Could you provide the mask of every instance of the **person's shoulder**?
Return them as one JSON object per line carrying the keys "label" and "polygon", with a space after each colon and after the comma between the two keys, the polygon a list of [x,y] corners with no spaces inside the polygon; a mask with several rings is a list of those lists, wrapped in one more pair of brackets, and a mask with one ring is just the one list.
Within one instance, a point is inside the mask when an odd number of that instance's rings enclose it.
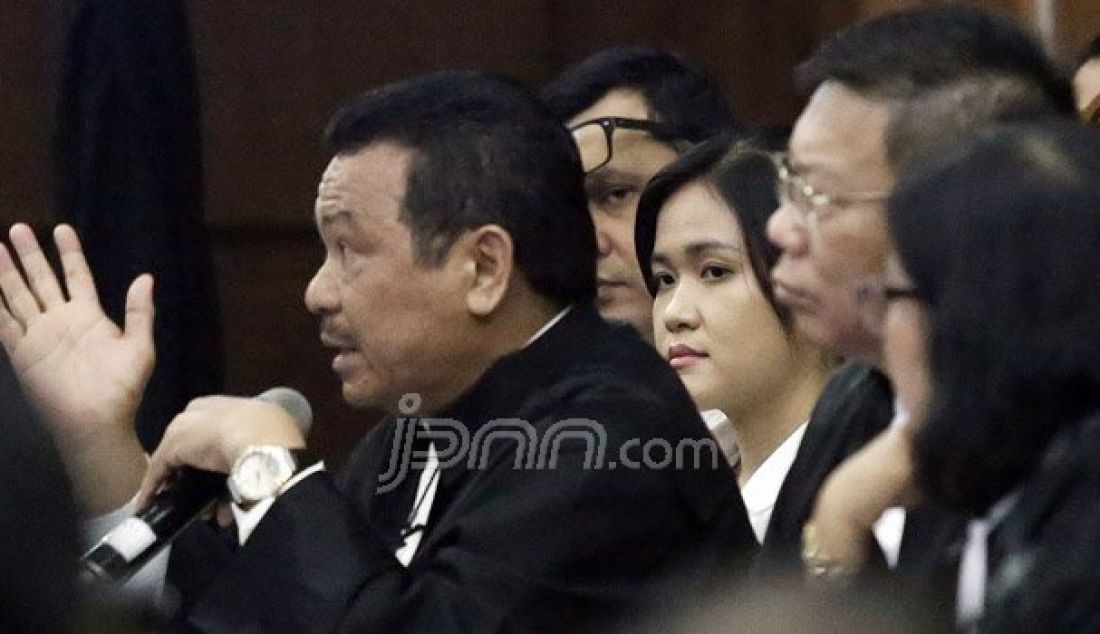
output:
{"label": "person's shoulder", "polygon": [[541,398],[567,410],[598,412],[611,419],[630,422],[632,431],[647,430],[658,435],[667,435],[670,430],[663,425],[671,420],[691,419],[689,427],[704,429],[693,402],[679,378],[650,345],[643,340],[629,326],[609,326],[608,330],[589,348],[578,353],[558,379],[541,391]]}
{"label": "person's shoulder", "polygon": [[841,366],[830,379],[823,391],[823,397],[860,402],[872,402],[876,404],[885,402],[892,404],[893,396],[893,391],[889,381],[882,372],[872,365],[866,363],[848,362]]}
{"label": "person's shoulder", "polygon": [[832,434],[843,429],[861,436],[871,437],[886,427],[894,415],[894,395],[889,381],[879,370],[867,364],[849,363],[839,369],[826,385],[813,409],[810,428],[829,428]]}
{"label": "person's shoulder", "polygon": [[646,341],[632,326],[621,324],[606,324],[587,352],[578,357],[572,371],[578,375],[587,375],[600,382],[606,382],[610,376],[616,378],[611,383],[656,386],[660,390],[668,389],[668,385],[682,386],[682,382],[668,363],[658,352],[652,343]]}
{"label": "person's shoulder", "polygon": [[484,382],[478,403],[491,402],[495,413],[507,408],[510,415],[531,423],[538,433],[560,429],[569,421],[598,427],[609,446],[659,439],[673,440],[709,438],[709,434],[681,380],[650,344],[630,326],[609,323],[600,318],[593,307],[579,307],[528,349],[494,368],[490,380]]}
{"label": "person's shoulder", "polygon": [[1100,627],[1100,616],[1094,607],[1100,602],[1100,532],[1100,508],[1095,502],[1100,496],[1100,466],[1094,458],[1100,451],[1100,417],[1095,417],[1063,432],[1049,445],[1037,470],[1020,489],[1018,496],[1000,531],[1005,551],[1004,561],[990,577],[990,621],[995,627],[1006,626],[1011,632],[1032,626],[1051,631],[1097,631]]}
{"label": "person's shoulder", "polygon": [[[803,501],[791,508],[798,509],[797,521],[791,524],[792,535],[800,535],[801,525],[805,518],[800,514],[809,512],[812,501],[811,493],[815,493],[829,473],[842,461],[860,449],[890,425],[894,413],[893,395],[888,380],[876,369],[866,364],[849,363],[840,368],[825,386],[815,405],[796,457],[780,495],[784,508],[789,501],[786,496],[795,495]],[[773,525],[782,514],[778,513],[773,516]]]}

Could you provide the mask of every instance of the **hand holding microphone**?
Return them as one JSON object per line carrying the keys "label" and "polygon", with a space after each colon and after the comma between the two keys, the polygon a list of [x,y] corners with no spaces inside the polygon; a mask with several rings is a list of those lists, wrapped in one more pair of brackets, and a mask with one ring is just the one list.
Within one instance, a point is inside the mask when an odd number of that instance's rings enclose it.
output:
{"label": "hand holding microphone", "polygon": [[[254,398],[216,396],[197,399],[172,421],[150,462],[138,496],[138,508],[143,510],[114,529],[80,561],[85,575],[94,579],[123,580],[140,568],[158,551],[166,545],[191,521],[216,501],[226,496],[226,475],[238,459],[254,446],[300,449],[305,446],[304,438],[312,421],[309,404],[299,393],[288,388],[273,388]],[[160,490],[174,476],[169,486]]]}
{"label": "hand holding microphone", "polygon": [[176,468],[184,466],[227,474],[236,460],[252,445],[270,445],[296,449],[305,447],[304,433],[288,407],[271,397],[260,398],[277,391],[271,390],[256,398],[213,396],[196,399],[168,425],[161,442],[151,457],[139,493],[139,506],[143,506],[168,479]]}

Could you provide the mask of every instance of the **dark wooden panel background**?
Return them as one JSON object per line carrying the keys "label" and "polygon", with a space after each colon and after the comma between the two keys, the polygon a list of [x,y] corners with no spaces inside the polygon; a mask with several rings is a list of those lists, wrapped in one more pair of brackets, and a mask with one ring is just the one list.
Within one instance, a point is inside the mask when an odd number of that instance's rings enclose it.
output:
{"label": "dark wooden panel background", "polygon": [[[477,0],[188,0],[203,100],[206,216],[211,229],[223,319],[227,387],[233,393],[255,393],[274,383],[302,388],[317,408],[316,444],[337,461],[374,417],[344,408],[325,352],[317,345],[315,324],[302,306],[301,294],[321,255],[311,231],[311,205],[317,177],[326,160],[317,143],[324,122],[338,104],[368,87],[428,70],[451,67],[483,68],[510,74],[536,86],[592,51],[611,45],[640,44],[660,46],[686,54],[715,77],[739,113],[747,120],[768,125],[790,124],[800,105],[790,86],[790,68],[809,53],[824,34],[860,18],[897,7],[920,4],[918,0],[695,0]],[[65,0],[5,0],[0,11],[0,226],[21,219],[48,228],[52,217],[50,153],[53,99],[70,3]],[[1100,4],[1092,0],[1054,1],[1057,42],[1065,52],[1074,50],[1100,28]],[[1039,0],[987,0],[978,4],[1010,11],[1032,24]]]}

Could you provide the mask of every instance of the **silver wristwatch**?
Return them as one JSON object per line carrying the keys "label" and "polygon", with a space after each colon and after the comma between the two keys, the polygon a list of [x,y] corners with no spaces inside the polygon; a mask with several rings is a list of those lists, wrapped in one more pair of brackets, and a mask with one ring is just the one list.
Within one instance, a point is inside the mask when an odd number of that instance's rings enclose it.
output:
{"label": "silver wristwatch", "polygon": [[232,467],[226,483],[232,500],[239,506],[247,508],[262,500],[276,496],[284,485],[291,479],[298,469],[300,461],[295,451],[280,446],[259,445],[247,447]]}

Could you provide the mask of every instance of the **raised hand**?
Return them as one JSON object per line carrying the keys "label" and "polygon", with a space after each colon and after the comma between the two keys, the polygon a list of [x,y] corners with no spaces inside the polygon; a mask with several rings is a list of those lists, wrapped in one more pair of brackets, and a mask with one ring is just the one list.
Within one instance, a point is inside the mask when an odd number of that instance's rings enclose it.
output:
{"label": "raised hand", "polygon": [[144,460],[133,427],[134,417],[154,364],[152,276],[142,275],[133,282],[127,294],[125,326],[122,330],[106,316],[99,301],[92,276],[74,230],[63,224],[53,231],[64,274],[64,290],[29,227],[19,223],[10,229],[10,239],[23,270],[21,274],[7,248],[0,243],[0,340],[29,398],[39,411],[66,458],[74,481],[92,513],[110,509],[134,494],[144,469]]}

